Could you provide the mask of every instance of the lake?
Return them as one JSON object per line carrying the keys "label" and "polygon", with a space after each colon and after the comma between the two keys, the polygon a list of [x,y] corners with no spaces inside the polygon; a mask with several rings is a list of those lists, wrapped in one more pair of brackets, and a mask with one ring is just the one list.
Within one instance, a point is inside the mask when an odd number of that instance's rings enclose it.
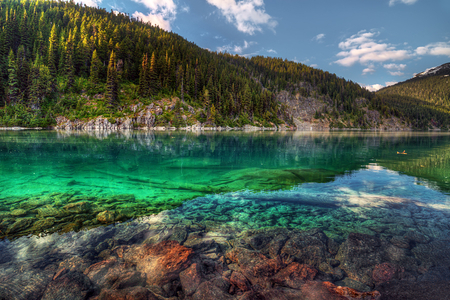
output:
{"label": "lake", "polygon": [[[57,296],[57,279],[65,276],[64,287],[84,283],[79,299],[110,298],[119,293],[129,293],[136,286],[161,297],[208,298],[206,291],[223,288],[224,297],[240,297],[246,293],[261,300],[264,294],[282,288],[286,299],[299,299],[299,295],[285,290],[301,291],[303,299],[318,299],[317,293],[343,295],[338,286],[350,287],[374,299],[391,295],[395,298],[407,289],[417,295],[427,285],[445,283],[448,289],[450,274],[450,137],[449,133],[321,132],[106,132],[0,131],[0,265],[0,293],[8,299],[50,299]],[[187,260],[174,264],[180,268],[170,276],[160,270],[151,272],[139,264],[137,250],[143,245],[149,248],[164,245],[168,249],[182,247],[184,251],[193,251]],[[198,272],[199,282],[192,292],[182,273],[190,270],[195,260],[221,266],[220,271],[209,272],[205,266]],[[98,276],[115,268],[117,274],[128,274],[133,270],[136,278],[118,287],[100,280]],[[311,274],[295,283],[278,277],[294,265],[309,270],[294,274]],[[241,262],[255,253],[273,269],[261,275],[250,262]],[[98,265],[113,260],[119,265],[97,270]],[[159,280],[149,279],[154,272],[163,274]],[[152,290],[149,286],[166,286],[161,290]],[[221,277],[225,283],[211,285]],[[260,282],[272,282],[270,288]],[[447,291],[440,286],[436,290]]]}

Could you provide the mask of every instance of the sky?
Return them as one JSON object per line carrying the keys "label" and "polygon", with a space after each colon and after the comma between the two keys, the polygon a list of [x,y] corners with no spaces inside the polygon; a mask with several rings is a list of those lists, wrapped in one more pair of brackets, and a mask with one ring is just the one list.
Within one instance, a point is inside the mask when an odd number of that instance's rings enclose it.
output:
{"label": "sky", "polygon": [[315,67],[360,84],[370,90],[376,90],[411,78],[415,74],[450,61],[450,0],[272,0],[75,0],[84,4],[122,12],[146,22],[151,23],[178,34],[201,47],[212,51],[232,53],[247,57],[259,55],[282,58]]}

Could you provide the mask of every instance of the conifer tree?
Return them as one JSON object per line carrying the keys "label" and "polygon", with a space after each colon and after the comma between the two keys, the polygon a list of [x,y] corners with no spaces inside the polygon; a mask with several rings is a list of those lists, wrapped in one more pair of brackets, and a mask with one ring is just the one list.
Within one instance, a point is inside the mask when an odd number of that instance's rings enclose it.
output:
{"label": "conifer tree", "polygon": [[97,50],[94,50],[93,54],[92,55],[90,70],[90,75],[89,79],[91,83],[95,85],[99,83],[100,81],[100,76],[102,65],[102,64],[97,54]]}
{"label": "conifer tree", "polygon": [[119,103],[118,92],[117,68],[116,65],[116,56],[114,51],[111,52],[111,53],[107,71],[106,93],[105,97],[109,104],[109,107],[112,108],[117,107]]}
{"label": "conifer tree", "polygon": [[148,96],[150,88],[149,79],[149,72],[148,59],[148,55],[144,54],[141,65],[139,77],[139,89],[138,91],[141,96],[146,97]]}
{"label": "conifer tree", "polygon": [[8,75],[7,92],[7,96],[8,102],[12,105],[18,104],[20,95],[18,76],[18,68],[13,50],[11,49],[9,53],[8,60]]}
{"label": "conifer tree", "polygon": [[30,81],[29,106],[34,109],[40,109],[43,100],[52,92],[51,81],[51,74],[49,69],[41,60],[39,56],[36,56],[35,62],[33,64],[30,74]]}
{"label": "conifer tree", "polygon": [[157,68],[155,52],[153,52],[151,59],[150,67],[149,72],[149,82],[150,92],[148,92],[152,95],[154,95],[158,94],[160,88],[159,77],[157,73]]}
{"label": "conifer tree", "polygon": [[19,83],[20,98],[25,102],[28,100],[28,96],[29,82],[28,83],[29,75],[29,64],[26,55],[25,51],[25,47],[21,44],[18,49],[17,56],[17,75]]}
{"label": "conifer tree", "polygon": [[56,24],[53,24],[49,39],[48,57],[48,61],[47,65],[49,68],[51,75],[56,78],[57,70],[58,56],[57,58],[58,52],[58,38],[57,33]]}

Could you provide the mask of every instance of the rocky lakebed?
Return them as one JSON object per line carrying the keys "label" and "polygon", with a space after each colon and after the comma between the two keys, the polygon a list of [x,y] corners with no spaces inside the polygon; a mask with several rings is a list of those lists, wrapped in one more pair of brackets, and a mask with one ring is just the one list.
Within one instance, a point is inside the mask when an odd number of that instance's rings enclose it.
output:
{"label": "rocky lakebed", "polygon": [[[89,213],[86,204],[79,201],[66,204],[60,211],[73,209],[65,223],[52,221],[60,226],[58,232],[0,240],[0,299],[261,299],[450,299],[450,245],[448,220],[450,213],[437,209],[439,207],[387,195],[364,205],[358,200],[359,206],[333,204],[319,199],[294,203],[290,199],[303,197],[296,192],[282,194],[284,201],[274,198],[277,194],[241,192],[199,197],[174,209],[120,223],[81,229],[76,223]],[[95,214],[98,225],[121,212],[107,211]],[[52,222],[48,216],[39,222]],[[14,223],[5,230],[14,231]]]}

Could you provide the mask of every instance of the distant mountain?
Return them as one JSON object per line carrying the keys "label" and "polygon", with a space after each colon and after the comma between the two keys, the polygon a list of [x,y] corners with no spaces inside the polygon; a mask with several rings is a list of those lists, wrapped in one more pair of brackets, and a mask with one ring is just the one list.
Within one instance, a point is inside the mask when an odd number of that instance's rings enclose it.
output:
{"label": "distant mountain", "polygon": [[415,75],[414,78],[422,78],[432,76],[450,76],[450,63],[447,63],[440,66],[428,69],[422,72]]}
{"label": "distant mountain", "polygon": [[416,74],[413,78],[379,90],[376,94],[378,98],[391,107],[395,107],[401,111],[403,115],[413,123],[415,127],[423,128],[426,127],[432,127],[446,128],[450,127],[450,62],[440,66],[428,69],[420,73]]}

